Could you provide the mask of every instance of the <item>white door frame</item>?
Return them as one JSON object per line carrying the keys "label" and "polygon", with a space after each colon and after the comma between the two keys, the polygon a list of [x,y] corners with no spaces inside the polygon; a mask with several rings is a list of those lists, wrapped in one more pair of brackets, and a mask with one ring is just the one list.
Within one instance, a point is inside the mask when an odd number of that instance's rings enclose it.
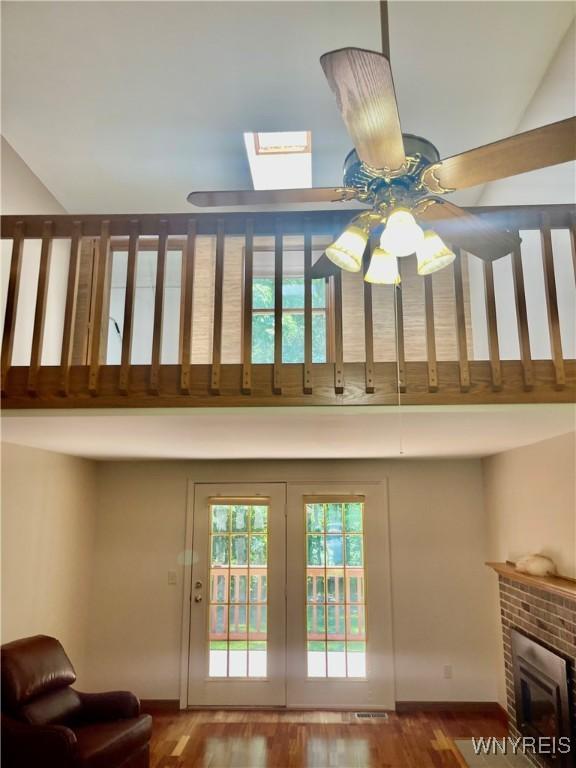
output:
{"label": "white door frame", "polygon": [[182,555],[183,575],[182,604],[181,639],[180,668],[179,704],[181,710],[187,709],[188,701],[189,662],[190,646],[190,619],[192,592],[192,569],[194,501],[195,485],[194,481],[188,480],[187,485],[185,523],[184,548]]}

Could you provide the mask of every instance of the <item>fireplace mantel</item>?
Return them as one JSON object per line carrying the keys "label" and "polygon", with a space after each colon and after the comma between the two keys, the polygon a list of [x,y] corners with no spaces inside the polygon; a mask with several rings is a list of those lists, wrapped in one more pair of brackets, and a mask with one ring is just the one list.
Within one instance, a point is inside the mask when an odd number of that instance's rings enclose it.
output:
{"label": "fireplace mantel", "polygon": [[505,577],[554,594],[576,601],[576,580],[568,578],[556,576],[535,576],[523,573],[517,571],[513,563],[491,562],[485,563],[500,575]]}

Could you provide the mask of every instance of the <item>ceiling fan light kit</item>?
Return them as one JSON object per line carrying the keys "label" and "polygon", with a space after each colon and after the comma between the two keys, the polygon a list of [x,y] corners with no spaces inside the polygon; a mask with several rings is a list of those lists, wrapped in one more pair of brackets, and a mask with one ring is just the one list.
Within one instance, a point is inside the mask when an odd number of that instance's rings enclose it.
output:
{"label": "ceiling fan light kit", "polygon": [[449,249],[438,235],[432,230],[425,231],[423,240],[416,252],[418,265],[417,270],[419,275],[424,276],[429,275],[447,266],[453,262],[455,258],[455,254]]}
{"label": "ceiling fan light kit", "polygon": [[365,281],[372,284],[389,285],[398,286],[401,281],[398,264],[398,260],[395,256],[381,248],[374,248],[368,269],[364,277]]}
{"label": "ceiling fan light kit", "polygon": [[409,210],[405,208],[396,208],[391,213],[388,218],[380,240],[380,247],[397,257],[405,257],[415,253],[422,242],[424,237],[424,233]]}
{"label": "ceiling fan light kit", "polygon": [[362,266],[363,255],[369,238],[369,230],[353,223],[326,249],[326,256],[337,266],[346,271],[355,272],[359,272]]}

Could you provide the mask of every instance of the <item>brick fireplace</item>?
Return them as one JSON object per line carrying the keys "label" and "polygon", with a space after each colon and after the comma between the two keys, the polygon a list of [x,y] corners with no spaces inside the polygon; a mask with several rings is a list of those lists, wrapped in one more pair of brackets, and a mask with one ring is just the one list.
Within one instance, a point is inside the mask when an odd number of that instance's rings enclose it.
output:
{"label": "brick fireplace", "polygon": [[[526,704],[519,698],[521,689],[530,687],[530,669],[536,681],[539,673],[537,667],[542,666],[542,685],[534,684],[534,708],[547,715],[547,727],[540,730],[551,735],[557,729],[557,735],[568,733],[572,740],[572,753],[569,757],[558,758],[530,755],[531,761],[540,768],[576,766],[576,582],[554,577],[534,577],[517,573],[511,564],[490,563],[499,575],[499,588],[506,680],[507,706],[511,736],[534,735],[535,731],[526,720]],[[527,681],[520,681],[519,646],[533,660],[525,665],[529,669]],[[554,661],[554,655],[557,659],[556,670],[557,679],[552,682],[550,670],[537,663],[538,658]]]}

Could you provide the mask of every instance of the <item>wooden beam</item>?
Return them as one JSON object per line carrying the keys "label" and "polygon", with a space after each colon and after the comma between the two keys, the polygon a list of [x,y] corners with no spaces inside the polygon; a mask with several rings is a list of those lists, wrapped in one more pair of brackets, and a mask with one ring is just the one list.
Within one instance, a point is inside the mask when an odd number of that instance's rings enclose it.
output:
{"label": "wooden beam", "polygon": [[98,395],[102,350],[102,334],[103,326],[106,330],[108,323],[104,323],[103,312],[105,300],[104,294],[109,266],[109,253],[110,225],[108,220],[103,220],[101,224],[100,237],[96,254],[95,277],[94,304],[92,319],[92,331],[90,337],[90,346],[89,391],[92,396]]}
{"label": "wooden beam", "polygon": [[17,308],[21,273],[24,238],[24,221],[18,220],[14,227],[11,259],[7,293],[1,352],[1,390],[4,394],[7,377],[12,364],[12,356],[16,324]]}
{"label": "wooden beam", "polygon": [[428,385],[429,391],[434,392],[438,391],[438,380],[436,350],[434,315],[432,276],[427,274],[424,278],[425,310],[426,342],[428,373]]}
{"label": "wooden beam", "polygon": [[544,213],[542,217],[541,230],[542,253],[544,268],[544,277],[548,318],[552,357],[556,374],[556,384],[559,389],[563,388],[566,383],[558,309],[556,281],[555,277],[552,246],[550,226],[548,217]]}
{"label": "wooden beam", "polygon": [[212,355],[211,378],[211,392],[214,394],[220,394],[220,382],[222,338],[223,304],[224,274],[225,223],[223,219],[218,219],[216,246],[215,285],[213,324],[213,340]]}
{"label": "wooden beam", "polygon": [[190,218],[187,223],[187,236],[182,255],[181,302],[181,307],[180,360],[180,390],[185,394],[191,394],[190,368],[191,364],[192,340],[193,306],[194,272],[197,222],[195,218]]}
{"label": "wooden beam", "polygon": [[312,286],[312,244],[311,221],[308,217],[305,221],[304,246],[304,355],[303,378],[303,392],[308,395],[313,393],[313,347],[312,324],[313,320],[312,309],[312,299],[313,295]]}
{"label": "wooden beam", "polygon": [[282,386],[283,352],[282,347],[283,321],[283,235],[281,218],[276,218],[275,233],[274,283],[274,355],[273,378],[273,390],[275,394],[282,395]]}
{"label": "wooden beam", "polygon": [[159,380],[161,359],[164,309],[164,296],[168,230],[168,224],[167,220],[160,220],[159,225],[159,235],[157,260],[154,311],[152,348],[149,391],[155,395],[159,394]]}
{"label": "wooden beam", "polygon": [[46,312],[52,248],[52,234],[53,226],[51,221],[45,221],[42,239],[34,321],[28,381],[28,393],[33,396],[36,394],[38,373],[42,362],[42,358]]}
{"label": "wooden beam", "polygon": [[489,350],[492,378],[492,386],[495,391],[501,390],[502,384],[502,376],[497,325],[497,321],[494,286],[493,267],[493,263],[484,261],[483,264],[485,284],[486,316],[487,316],[488,334]]}
{"label": "wooden beam", "polygon": [[462,273],[462,260],[464,256],[459,248],[455,247],[453,249],[456,256],[453,267],[455,298],[456,314],[456,325],[457,343],[459,360],[460,382],[461,391],[465,392],[469,390],[470,386],[470,370],[468,356],[466,322],[464,289]]}
{"label": "wooden beam", "polygon": [[73,231],[70,246],[70,253],[63,330],[60,365],[60,392],[61,396],[68,396],[70,369],[72,359],[74,327],[75,327],[79,277],[80,271],[80,257],[82,238],[82,221],[77,221]]}
{"label": "wooden beam", "polygon": [[243,359],[242,374],[242,393],[247,395],[251,394],[252,388],[252,336],[253,314],[253,222],[249,219],[246,224],[244,259],[243,300],[242,306],[243,318],[242,359]]}
{"label": "wooden beam", "polygon": [[[7,385],[7,394],[2,401],[4,408],[31,409],[124,407],[239,407],[248,403],[252,406],[274,406],[331,405],[335,406],[398,405],[396,361],[375,363],[375,394],[365,393],[365,362],[344,364],[346,387],[343,395],[334,392],[334,363],[314,364],[314,393],[306,396],[302,391],[302,370],[300,365],[285,365],[283,394],[279,398],[272,390],[272,365],[253,365],[253,392],[248,398],[240,392],[242,364],[223,364],[221,368],[222,392],[217,398],[211,393],[211,364],[193,365],[192,376],[193,390],[191,395],[183,395],[180,389],[180,365],[161,365],[161,394],[156,396],[149,393],[149,365],[132,365],[130,393],[128,398],[118,393],[118,365],[102,365],[100,369],[99,390],[95,398],[88,390],[88,366],[72,366],[70,372],[70,387],[67,399],[59,396],[60,366],[42,366],[39,371],[37,397],[30,397],[27,392],[28,367],[13,366]],[[461,392],[459,365],[456,361],[438,361],[439,389],[436,393],[429,392],[427,362],[406,361],[407,387],[401,398],[404,405],[462,405],[530,403],[574,403],[576,396],[576,360],[565,360],[567,385],[562,389],[557,388],[554,366],[551,360],[533,361],[535,385],[531,391],[524,390],[521,361],[503,361],[502,390],[493,391],[490,361],[470,361],[472,386],[468,392]]]}

